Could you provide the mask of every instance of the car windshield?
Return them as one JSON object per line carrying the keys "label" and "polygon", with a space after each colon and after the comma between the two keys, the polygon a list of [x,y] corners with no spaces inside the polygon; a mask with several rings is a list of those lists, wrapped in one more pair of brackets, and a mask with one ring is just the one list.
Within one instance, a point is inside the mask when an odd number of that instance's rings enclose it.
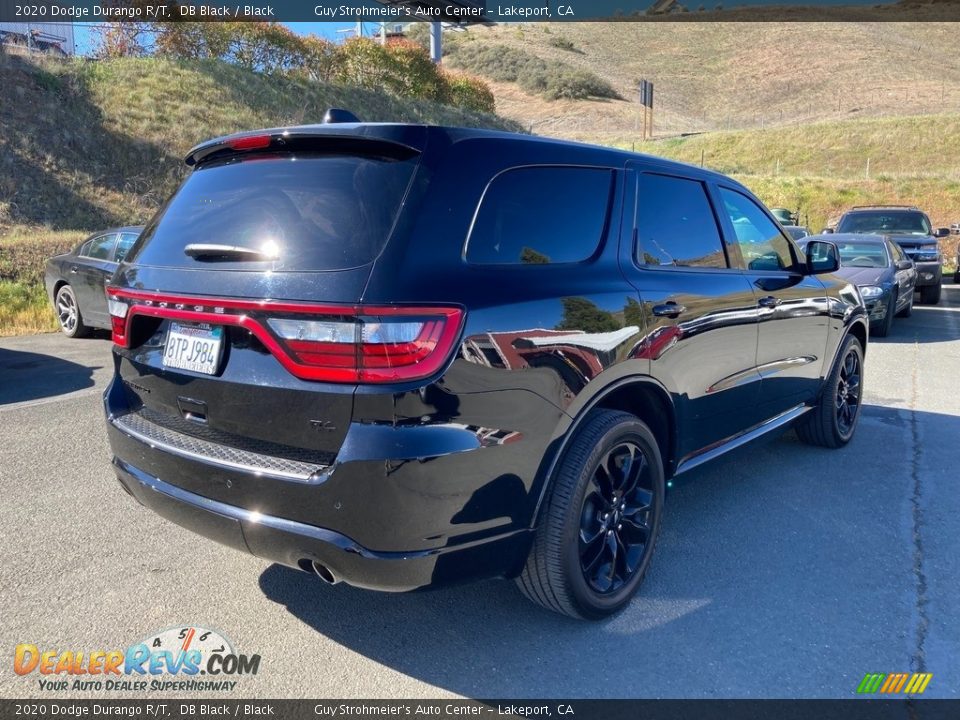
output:
{"label": "car windshield", "polygon": [[843,217],[837,228],[838,233],[865,233],[931,235],[931,227],[928,220],[921,212],[913,211],[892,211],[879,210],[875,211],[861,211],[850,213]]}
{"label": "car windshield", "polygon": [[785,228],[794,240],[799,240],[809,235],[809,232],[805,228],[797,226],[786,226]]}
{"label": "car windshield", "polygon": [[889,266],[889,260],[885,246],[878,243],[850,242],[838,243],[841,265],[847,267],[881,268]]}

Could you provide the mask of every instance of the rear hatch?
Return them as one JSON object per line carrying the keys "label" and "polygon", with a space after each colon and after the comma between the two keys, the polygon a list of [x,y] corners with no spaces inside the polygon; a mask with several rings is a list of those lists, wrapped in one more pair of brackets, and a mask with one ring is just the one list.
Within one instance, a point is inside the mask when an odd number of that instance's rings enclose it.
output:
{"label": "rear hatch", "polygon": [[[421,153],[413,144],[375,138],[298,135],[274,131],[204,144],[187,159],[197,166],[145,230],[108,289],[117,359],[117,382],[108,399],[110,414],[126,417],[124,429],[146,441],[233,464],[242,467],[268,464],[267,472],[300,480],[334,461],[351,421],[354,390],[358,383],[410,380],[440,366],[427,357],[459,320],[433,308],[368,308],[360,303],[372,265],[394,231],[405,203],[410,202]],[[216,494],[199,479],[184,477],[182,484],[206,495]]]}

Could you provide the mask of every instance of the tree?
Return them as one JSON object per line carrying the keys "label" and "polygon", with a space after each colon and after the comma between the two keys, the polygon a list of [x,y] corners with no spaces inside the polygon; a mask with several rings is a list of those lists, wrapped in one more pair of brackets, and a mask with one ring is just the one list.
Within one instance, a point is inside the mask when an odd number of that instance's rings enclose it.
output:
{"label": "tree", "polygon": [[600,309],[592,302],[585,298],[579,297],[567,297],[562,300],[564,310],[561,322],[555,329],[562,330],[577,330],[587,333],[597,333],[614,331],[620,329],[621,325],[611,313]]}

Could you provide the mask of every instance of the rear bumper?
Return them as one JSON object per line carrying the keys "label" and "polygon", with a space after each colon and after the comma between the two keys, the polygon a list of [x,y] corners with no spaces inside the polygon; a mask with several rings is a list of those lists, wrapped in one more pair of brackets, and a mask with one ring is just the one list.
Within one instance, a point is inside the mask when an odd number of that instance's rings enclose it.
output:
{"label": "rear bumper", "polygon": [[329,569],[335,578],[354,586],[383,591],[403,591],[505,574],[510,566],[522,562],[530,543],[530,532],[517,531],[479,541],[446,548],[408,552],[377,552],[363,547],[348,537],[330,530],[259,513],[202,497],[150,475],[115,457],[113,467],[122,485],[138,502],[168,520],[200,535],[267,560],[300,569],[309,569],[311,563],[318,563]]}

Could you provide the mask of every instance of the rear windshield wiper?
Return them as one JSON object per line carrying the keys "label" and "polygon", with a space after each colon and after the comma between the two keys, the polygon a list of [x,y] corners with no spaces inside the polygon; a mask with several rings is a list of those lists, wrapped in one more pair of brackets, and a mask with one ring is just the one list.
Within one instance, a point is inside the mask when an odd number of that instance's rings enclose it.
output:
{"label": "rear windshield wiper", "polygon": [[184,246],[184,253],[189,256],[198,260],[216,260],[259,261],[276,259],[275,255],[254,248],[222,244],[200,243],[191,243]]}

